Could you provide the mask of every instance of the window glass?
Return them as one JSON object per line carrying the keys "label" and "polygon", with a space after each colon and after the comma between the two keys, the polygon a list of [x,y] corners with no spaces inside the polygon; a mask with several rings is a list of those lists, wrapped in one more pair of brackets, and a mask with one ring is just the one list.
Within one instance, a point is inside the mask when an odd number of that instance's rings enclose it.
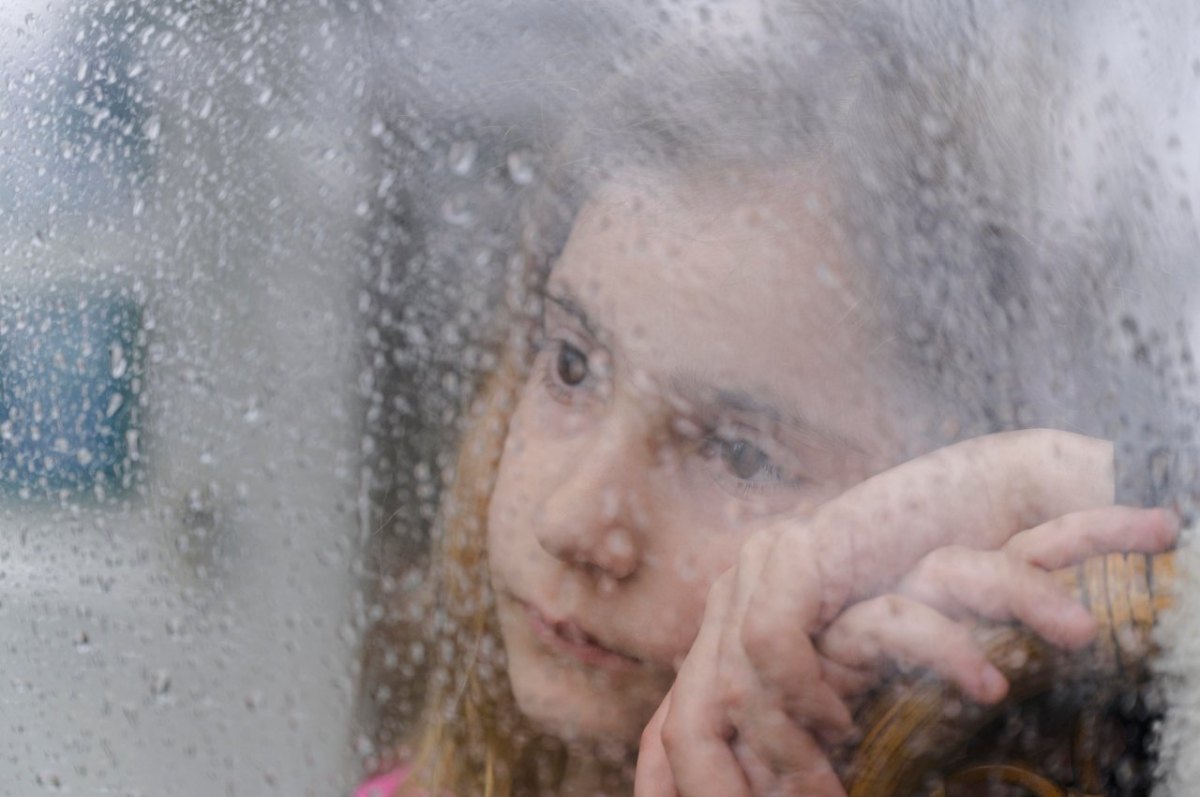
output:
{"label": "window glass", "polygon": [[1195,760],[1187,531],[1196,491],[1194,335],[1200,20],[1188,3],[879,3],[680,0],[231,3],[15,0],[0,12],[0,621],[9,645],[1,772],[12,793],[226,794],[631,793],[635,773],[652,793],[914,790],[921,794],[1188,792]]}

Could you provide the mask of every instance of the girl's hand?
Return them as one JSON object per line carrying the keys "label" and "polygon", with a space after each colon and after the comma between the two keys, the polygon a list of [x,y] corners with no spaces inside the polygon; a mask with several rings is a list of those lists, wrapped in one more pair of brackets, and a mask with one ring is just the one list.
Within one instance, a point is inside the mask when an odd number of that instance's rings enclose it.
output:
{"label": "girl's hand", "polygon": [[852,605],[829,625],[816,641],[826,678],[844,700],[876,687],[887,671],[896,665],[930,670],[959,687],[967,696],[981,703],[998,702],[1008,689],[1002,674],[990,664],[972,634],[975,619],[1019,622],[1050,643],[1070,651],[1091,643],[1096,631],[1093,617],[1051,572],[1076,565],[1093,556],[1130,551],[1131,544],[1146,553],[1169,548],[1178,533],[1177,517],[1163,510],[1108,507],[1070,514],[1016,535],[1000,550],[982,551],[954,545],[929,553],[890,593]]}
{"label": "girl's hand", "polygon": [[[634,792],[640,796],[842,795],[843,789],[821,746],[847,739],[854,727],[842,690],[853,691],[846,675],[883,659],[922,652],[916,638],[929,639],[935,613],[951,626],[958,611],[1018,617],[1060,643],[1084,645],[1095,631],[1089,615],[1062,602],[1036,608],[1003,587],[977,602],[956,569],[966,556],[959,548],[927,558],[932,551],[957,546],[992,550],[1013,542],[1005,552],[1023,584],[1041,580],[1030,572],[1104,551],[1161,551],[1174,541],[1174,524],[1165,513],[1112,507],[1112,449],[1109,443],[1063,432],[1031,431],[988,436],[942,449],[871,478],[828,503],[804,521],[786,521],[754,534],[741,549],[738,562],[712,585],[701,627],[670,691],[643,735]],[[947,674],[968,694],[983,700],[998,700],[1006,689],[1002,676],[958,638]],[[925,618],[912,634],[893,634],[882,619],[884,609],[901,603]],[[845,667],[839,674],[823,664],[814,639]],[[855,604],[868,607],[847,615],[841,627],[833,621]],[[895,588],[899,593],[880,604],[868,600]],[[874,629],[874,645],[861,643],[863,629]]]}

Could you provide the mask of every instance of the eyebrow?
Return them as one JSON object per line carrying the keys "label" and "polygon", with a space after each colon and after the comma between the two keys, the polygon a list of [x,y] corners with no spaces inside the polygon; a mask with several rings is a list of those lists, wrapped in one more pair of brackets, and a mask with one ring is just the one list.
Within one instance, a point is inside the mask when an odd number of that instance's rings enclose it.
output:
{"label": "eyebrow", "polygon": [[800,414],[783,412],[773,403],[743,390],[712,385],[695,372],[679,372],[670,376],[669,383],[672,390],[688,401],[708,409],[763,417],[773,424],[791,429],[807,439],[834,445],[865,454],[867,449],[856,440],[827,426],[813,421]]}
{"label": "eyebrow", "polygon": [[604,339],[601,328],[593,322],[580,302],[567,290],[561,286],[544,292],[544,299],[554,304],[576,320],[593,339],[600,341]]}

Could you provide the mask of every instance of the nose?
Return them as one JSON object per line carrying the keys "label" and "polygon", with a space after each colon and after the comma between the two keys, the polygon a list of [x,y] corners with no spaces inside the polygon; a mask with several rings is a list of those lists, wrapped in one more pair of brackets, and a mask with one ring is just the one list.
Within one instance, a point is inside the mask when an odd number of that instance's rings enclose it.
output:
{"label": "nose", "polygon": [[536,534],[541,547],[562,561],[617,581],[628,579],[639,569],[642,560],[653,470],[658,460],[653,443],[635,420],[614,414],[607,423],[600,425],[584,440],[579,441],[580,449],[558,476],[537,517]]}

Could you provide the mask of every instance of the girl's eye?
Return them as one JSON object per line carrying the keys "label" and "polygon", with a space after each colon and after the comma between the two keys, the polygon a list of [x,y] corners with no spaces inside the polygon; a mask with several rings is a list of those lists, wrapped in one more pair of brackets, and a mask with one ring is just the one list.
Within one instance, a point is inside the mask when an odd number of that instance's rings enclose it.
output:
{"label": "girl's eye", "polygon": [[541,366],[542,380],[547,391],[558,401],[565,404],[573,404],[588,392],[593,390],[590,384],[597,376],[588,355],[579,347],[561,339],[555,339],[542,349],[545,364]]}
{"label": "girl's eye", "polygon": [[751,483],[778,482],[784,478],[781,469],[772,462],[768,454],[757,446],[745,439],[728,440],[720,438],[711,438],[705,443],[702,454],[709,458],[719,458],[727,471],[740,481]]}
{"label": "girl's eye", "polygon": [[580,385],[587,377],[589,373],[589,367],[587,355],[577,348],[564,341],[560,343],[556,364],[556,370],[558,378],[562,384],[572,387]]}
{"label": "girl's eye", "polygon": [[770,465],[770,460],[764,451],[744,440],[738,440],[728,445],[723,453],[723,459],[731,472],[737,477],[744,480],[751,480],[760,474],[764,469]]}

